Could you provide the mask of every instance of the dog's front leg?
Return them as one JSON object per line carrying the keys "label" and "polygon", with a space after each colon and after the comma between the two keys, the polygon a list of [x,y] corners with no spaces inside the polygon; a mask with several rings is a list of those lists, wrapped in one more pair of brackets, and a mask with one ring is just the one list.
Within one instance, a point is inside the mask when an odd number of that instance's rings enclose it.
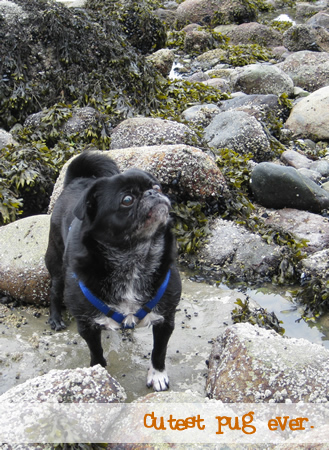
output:
{"label": "dog's front leg", "polygon": [[104,367],[107,365],[105,358],[103,356],[103,349],[101,343],[101,329],[97,327],[91,327],[83,321],[78,321],[78,331],[80,335],[86,342],[89,348],[91,357],[90,366],[93,366],[99,364]]}
{"label": "dog's front leg", "polygon": [[171,335],[175,327],[169,322],[165,321],[164,323],[153,325],[153,349],[151,359],[151,365],[148,371],[147,382],[147,387],[153,386],[154,391],[163,391],[169,389],[169,379],[165,369],[165,361],[167,349],[167,345]]}
{"label": "dog's front leg", "polygon": [[50,312],[49,323],[52,329],[59,331],[66,328],[66,326],[62,319],[61,312],[62,306],[63,288],[64,284],[61,277],[54,277],[51,282],[50,295]]}

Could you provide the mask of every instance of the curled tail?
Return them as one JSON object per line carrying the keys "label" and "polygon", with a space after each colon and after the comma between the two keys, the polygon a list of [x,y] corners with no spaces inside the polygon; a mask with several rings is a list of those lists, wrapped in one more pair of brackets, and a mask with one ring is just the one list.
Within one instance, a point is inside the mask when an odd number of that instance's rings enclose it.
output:
{"label": "curled tail", "polygon": [[93,151],[89,150],[82,153],[74,159],[72,161],[69,165],[65,177],[64,188],[76,178],[89,178],[110,177],[121,172],[120,171],[116,163],[110,158],[100,151]]}

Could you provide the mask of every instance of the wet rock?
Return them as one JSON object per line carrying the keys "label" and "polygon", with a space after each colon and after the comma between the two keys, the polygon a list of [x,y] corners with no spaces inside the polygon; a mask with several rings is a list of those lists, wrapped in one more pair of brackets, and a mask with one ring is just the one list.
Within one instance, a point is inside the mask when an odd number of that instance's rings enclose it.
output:
{"label": "wet rock", "polygon": [[283,254],[283,249],[274,244],[267,244],[260,236],[249,231],[233,222],[220,219],[216,219],[211,227],[211,234],[208,239],[207,242],[198,255],[199,260],[205,263],[206,266],[211,266],[214,271],[221,277],[235,281],[241,281],[254,282],[258,280],[267,281],[271,281],[271,278],[278,273]]}
{"label": "wet rock", "polygon": [[16,143],[16,142],[12,136],[11,133],[4,131],[6,130],[0,129],[0,149],[8,145],[15,145]]}
{"label": "wet rock", "polygon": [[188,126],[174,121],[152,118],[132,118],[121,122],[113,131],[111,135],[111,149],[122,149],[130,147],[178,144],[185,144],[190,145],[197,144],[199,140],[197,136]]}
{"label": "wet rock", "polygon": [[213,347],[209,363],[209,369],[206,390],[209,397],[226,402],[248,402],[252,403],[267,402],[284,402],[288,400],[294,403],[299,401],[310,402],[326,401],[329,394],[329,351],[320,345],[313,344],[303,339],[294,339],[284,338],[275,332],[266,330],[249,324],[245,323],[228,327],[224,333],[218,337]]}
{"label": "wet rock", "polygon": [[321,280],[325,283],[328,283],[329,263],[329,249],[327,248],[310,255],[305,259],[301,260],[300,265],[300,270],[302,274],[302,279],[314,279]]}
{"label": "wet rock", "polygon": [[194,52],[201,53],[214,47],[214,40],[211,34],[204,30],[194,30],[186,33],[184,40],[184,50],[187,52]]}
{"label": "wet rock", "polygon": [[249,23],[244,23],[240,25],[233,27],[227,31],[224,29],[225,25],[216,27],[215,31],[221,32],[230,38],[230,44],[236,45],[241,44],[256,44],[264,46],[279,46],[282,42],[282,37],[281,33],[274,29],[265,25],[255,22],[251,22]]}
{"label": "wet rock", "polygon": [[293,233],[298,239],[303,239],[307,240],[307,247],[302,250],[309,254],[315,253],[329,247],[329,219],[320,215],[304,211],[288,208],[275,211],[267,211],[268,217],[264,220],[268,224],[275,225],[286,231]]}
{"label": "wet rock", "polygon": [[317,52],[305,50],[290,54],[282,63],[278,63],[276,66],[283,70],[286,74],[290,76],[293,81],[295,86],[298,86],[310,92],[313,92],[329,84],[329,54],[325,52]]}
{"label": "wet rock", "polygon": [[327,192],[311,180],[303,175],[292,167],[286,167],[271,163],[264,162],[257,165],[253,170],[251,176],[251,188],[256,201],[265,207],[278,209],[287,208],[294,208],[317,213],[329,208],[329,196]]}
{"label": "wet rock", "polygon": [[[125,149],[113,150],[105,153],[110,157],[115,160],[121,171],[123,171],[133,167],[142,169],[152,174],[158,178],[166,192],[178,194],[180,197],[197,200],[202,202],[209,198],[214,200],[222,198],[227,192],[227,188],[225,179],[212,158],[197,148],[180,144],[182,145],[169,145],[142,147],[129,147]],[[51,212],[55,202],[63,188],[63,181],[65,176],[67,165],[71,162],[69,161],[64,167],[55,185],[49,208],[49,212]]]}
{"label": "wet rock", "polygon": [[202,104],[200,105],[196,105],[189,108],[185,110],[182,114],[183,119],[204,127],[207,127],[215,115],[219,113],[221,109],[217,105],[213,104]]}
{"label": "wet rock", "polygon": [[[284,33],[283,38],[283,44],[288,50],[292,52],[296,52],[304,50],[317,51],[321,51],[325,48],[321,48],[321,44],[325,46],[329,46],[329,33],[323,30],[323,32],[316,30],[309,26],[305,24],[298,24],[291,27]],[[324,39],[324,34],[327,34],[327,39]]]}
{"label": "wet rock", "polygon": [[86,403],[115,403],[122,402],[127,398],[123,388],[101,365],[88,368],[69,369],[61,370],[51,370],[46,374],[32,379],[10,389],[5,393],[0,396],[1,402],[9,402],[15,404],[43,402]]}
{"label": "wet rock", "polygon": [[235,74],[230,78],[233,85],[233,90],[237,91],[241,91],[247,94],[262,94],[266,95],[269,94],[280,95],[284,93],[291,95],[293,94],[294,83],[290,77],[282,70],[277,66],[261,64],[252,64],[236,69]]}
{"label": "wet rock", "polygon": [[[306,23],[308,25],[315,28],[319,27],[323,27],[329,31],[329,15],[328,11],[319,11],[307,20]],[[320,8],[320,5],[317,7]]]}
{"label": "wet rock", "polygon": [[288,119],[285,124],[286,128],[290,129],[294,137],[305,137],[316,141],[329,139],[329,86],[327,86],[317,90],[308,96],[302,99],[294,106]]}
{"label": "wet rock", "polygon": [[323,5],[319,4],[312,4],[305,2],[297,2],[296,5],[296,19],[298,19],[301,21],[305,21],[306,19],[306,23],[309,23],[310,17],[323,10]]}
{"label": "wet rock", "polygon": [[[85,131],[89,126],[97,126],[102,120],[102,115],[93,108],[91,107],[85,107],[73,109],[71,117],[67,117],[63,122],[60,128],[64,135],[68,136]],[[45,110],[32,114],[25,119],[24,126],[30,128],[32,132],[36,133],[44,127],[44,120],[49,112]]]}
{"label": "wet rock", "polygon": [[0,228],[0,291],[6,295],[23,300],[29,303],[39,304],[48,301],[49,289],[49,275],[44,262],[44,256],[47,249],[50,220],[50,216],[46,215],[39,215],[22,219],[7,225]]}
{"label": "wet rock", "polygon": [[250,95],[241,95],[231,99],[222,102],[219,106],[220,112],[229,111],[233,110],[242,111],[249,114],[253,116],[258,120],[262,120],[271,114],[275,115],[277,117],[284,117],[288,114],[288,110],[281,104],[277,95],[269,94],[270,95],[255,94]]}
{"label": "wet rock", "polygon": [[157,51],[146,57],[147,61],[152,63],[155,68],[166,78],[169,74],[171,70],[175,57],[174,53],[172,50],[166,49],[161,49]]}
{"label": "wet rock", "polygon": [[265,161],[270,158],[271,152],[269,140],[261,124],[253,117],[242,111],[227,111],[218,114],[214,117],[208,126],[204,129],[204,138],[210,147],[221,148],[229,148],[242,155],[250,152],[253,154],[256,161]]}
{"label": "wet rock", "polygon": [[304,155],[301,154],[296,151],[292,150],[286,150],[288,151],[284,151],[281,155],[281,161],[290,166],[294,167],[295,169],[306,168],[310,168],[312,161]]}
{"label": "wet rock", "polygon": [[186,0],[177,7],[177,22],[182,26],[188,23],[196,23],[204,25],[210,24],[216,13],[220,15],[223,23],[232,22],[237,23],[249,22],[256,18],[257,12],[255,7],[250,7],[246,4],[237,0],[227,0],[223,1],[219,0]]}
{"label": "wet rock", "polygon": [[210,50],[198,56],[195,60],[193,64],[193,67],[203,70],[207,70],[211,69],[218,64],[219,64],[226,59],[227,55],[227,51],[225,49],[217,48],[218,49]]}

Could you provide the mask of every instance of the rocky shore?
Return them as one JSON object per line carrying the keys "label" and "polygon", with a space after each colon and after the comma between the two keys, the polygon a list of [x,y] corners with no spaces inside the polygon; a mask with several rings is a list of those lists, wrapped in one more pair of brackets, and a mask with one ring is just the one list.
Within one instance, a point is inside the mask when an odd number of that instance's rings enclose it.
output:
{"label": "rocky shore", "polygon": [[[122,171],[130,167],[142,168],[157,176],[171,199],[181,265],[215,283],[220,281],[260,285],[265,282],[299,286],[299,298],[309,316],[327,313],[329,303],[329,7],[326,1],[289,3],[291,18],[277,19],[288,7],[283,1],[256,2],[207,0],[123,2],[77,1],[0,0],[0,129],[1,166],[0,171],[0,292],[4,303],[14,298],[32,305],[46,305],[48,300],[49,278],[43,259],[47,243],[50,213],[61,188],[67,162],[86,147],[103,151],[117,162]],[[271,331],[229,322],[221,330],[211,352],[205,394],[219,402],[328,402],[328,350],[302,340],[286,339]],[[260,373],[273,375],[273,382],[262,384]],[[2,395],[17,399],[25,392],[18,390]],[[115,383],[115,389],[122,402],[125,396]],[[7,355],[3,351],[0,368],[6,365]],[[9,311],[1,311],[3,325]]]}

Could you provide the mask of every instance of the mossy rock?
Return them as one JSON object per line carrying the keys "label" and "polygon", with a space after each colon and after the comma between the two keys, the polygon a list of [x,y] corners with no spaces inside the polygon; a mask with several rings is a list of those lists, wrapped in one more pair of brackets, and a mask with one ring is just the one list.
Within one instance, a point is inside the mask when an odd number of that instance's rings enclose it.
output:
{"label": "mossy rock", "polygon": [[80,106],[96,106],[102,104],[113,117],[125,118],[128,114],[143,112],[152,102],[157,81],[154,69],[144,59],[127,41],[125,30],[118,16],[109,16],[104,24],[101,12],[88,10],[68,8],[57,2],[45,0],[15,0],[16,10],[15,26],[13,26],[12,8],[8,5],[0,19],[0,56],[1,60],[0,83],[0,128],[8,129],[16,123],[22,123],[28,115],[59,102],[67,103],[74,102]]}

